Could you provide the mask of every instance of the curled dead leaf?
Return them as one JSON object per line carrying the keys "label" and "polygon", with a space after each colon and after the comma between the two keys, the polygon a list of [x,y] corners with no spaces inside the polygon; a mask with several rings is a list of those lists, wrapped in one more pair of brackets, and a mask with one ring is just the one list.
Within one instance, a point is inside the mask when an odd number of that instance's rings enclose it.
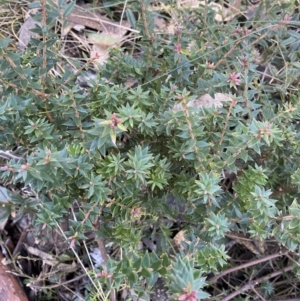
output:
{"label": "curled dead leaf", "polygon": [[95,67],[102,65],[108,60],[109,56],[109,48],[105,47],[97,46],[99,45],[94,44],[90,53],[90,56],[92,60],[93,58],[93,63]]}
{"label": "curled dead leaf", "polygon": [[184,234],[185,236],[185,232],[186,231],[182,230],[178,232],[173,239],[173,245],[178,248],[180,249],[184,249],[183,248],[182,242],[190,243],[189,242],[185,237]]}
{"label": "curled dead leaf", "polygon": [[[198,108],[205,107],[207,108],[213,106],[218,107],[222,107],[224,102],[228,101],[232,101],[232,97],[228,94],[222,93],[215,93],[214,98],[208,94],[206,94],[197,99],[189,101],[187,104],[187,107]],[[183,107],[181,103],[174,105],[173,110],[177,111],[182,110],[183,110]]]}

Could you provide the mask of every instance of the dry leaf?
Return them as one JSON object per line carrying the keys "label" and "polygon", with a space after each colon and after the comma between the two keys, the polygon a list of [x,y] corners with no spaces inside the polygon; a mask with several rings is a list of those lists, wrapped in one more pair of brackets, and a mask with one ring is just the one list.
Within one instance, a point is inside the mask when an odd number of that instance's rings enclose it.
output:
{"label": "dry leaf", "polygon": [[162,33],[168,34],[172,34],[173,35],[175,31],[176,24],[175,23],[176,17],[172,17],[170,21],[167,22],[165,19],[158,16],[155,16],[154,19],[155,27],[155,31]]}
{"label": "dry leaf", "polygon": [[26,48],[27,47],[31,37],[34,33],[30,31],[32,30],[30,29],[34,29],[38,23],[39,22],[35,21],[32,17],[30,17],[26,19],[26,20],[22,25],[19,32],[19,48],[22,50]]}
{"label": "dry leaf", "polygon": [[265,249],[265,241],[264,239],[260,239],[256,236],[257,237],[253,238],[254,243],[256,246],[260,253],[260,254],[264,254],[266,250]]}
{"label": "dry leaf", "polygon": [[97,46],[99,45],[94,44],[92,47],[92,49],[90,55],[91,59],[93,59],[93,62],[95,66],[96,67],[100,65],[102,65],[108,60],[109,56],[109,48],[105,47]]}
{"label": "dry leaf", "polygon": [[259,255],[260,255],[260,253],[257,249],[253,242],[252,243],[252,239],[247,238],[246,236],[242,234],[237,232],[232,231],[228,233],[226,233],[226,236],[232,239],[233,239],[238,243],[244,246],[250,251],[254,254]]}
{"label": "dry leaf", "polygon": [[160,31],[166,28],[167,27],[167,23],[165,19],[159,16],[155,16],[153,20],[155,25],[155,29],[159,31]]}
{"label": "dry leaf", "polygon": [[30,15],[34,15],[39,10],[35,9],[31,9],[33,10],[29,10],[26,14],[25,21],[22,25],[19,31],[19,45],[18,45],[21,50],[25,49],[27,47],[31,37],[34,36],[37,38],[39,38],[39,36],[31,31],[31,29],[34,29],[39,23],[30,16]]}
{"label": "dry leaf", "polygon": [[36,13],[41,12],[41,9],[39,8],[31,8],[33,9],[28,9],[30,10],[26,11],[24,19],[25,20],[33,15],[38,14]]}
{"label": "dry leaf", "polygon": [[178,6],[181,6],[187,8],[198,8],[199,6],[199,1],[197,0],[178,0],[177,3]]}
{"label": "dry leaf", "polygon": [[[72,27],[80,25],[94,29],[98,31],[98,33],[87,32],[88,42],[93,45],[90,52],[90,58],[93,59],[93,62],[96,67],[105,63],[109,57],[109,47],[120,44],[125,38],[125,34],[130,30],[132,31],[128,22],[126,21],[122,21],[122,25],[118,22],[113,21],[102,15],[100,10],[94,10],[92,11],[87,9],[81,8],[75,6],[72,12],[67,18],[68,23],[71,24]],[[64,34],[66,34],[69,27],[64,29]]]}
{"label": "dry leaf", "polygon": [[96,268],[97,268],[103,265],[104,263],[105,265],[105,260],[102,255],[100,249],[98,248],[91,247],[90,255],[93,260],[94,263]]}
{"label": "dry leaf", "polygon": [[54,266],[58,264],[58,262],[53,255],[49,254],[38,249],[27,245],[28,244],[24,244],[24,245],[26,249],[29,253],[38,257],[41,259],[42,259],[43,263],[45,263],[51,266]]}
{"label": "dry leaf", "polygon": [[[231,101],[232,99],[232,97],[228,94],[220,93],[216,93],[213,98],[208,94],[206,94],[202,96],[198,99],[192,100],[187,103],[187,107],[199,108],[202,107],[209,107],[213,106],[217,107],[221,107],[223,106],[222,102],[227,101]],[[183,110],[183,107],[181,103],[177,104],[172,109],[176,111]]]}
{"label": "dry leaf", "polygon": [[43,261],[43,263],[51,266],[56,267],[57,270],[59,270],[67,272],[71,272],[77,269],[76,263],[74,262],[71,264],[60,263],[53,255],[49,254],[38,249],[27,245],[28,244],[24,244],[24,245],[26,249],[29,253],[38,257]]}
{"label": "dry leaf", "polygon": [[110,19],[102,15],[100,10],[93,10],[93,11],[75,6],[71,14],[67,16],[67,21],[72,27],[76,25],[82,25],[89,28],[94,29],[101,32],[113,33],[118,34],[122,33],[123,36],[127,31],[139,32],[130,28],[130,24],[126,21],[122,21],[122,25],[118,22],[113,21]]}
{"label": "dry leaf", "polygon": [[86,28],[84,27],[86,26],[79,24],[72,23],[68,22],[65,22],[62,27],[61,29],[61,33],[62,37],[65,37],[71,30],[73,27],[77,32],[78,30],[76,29],[81,28],[81,30],[80,31]]}
{"label": "dry leaf", "polygon": [[[233,19],[236,15],[240,13],[241,0],[236,0],[229,4],[229,7],[227,8],[218,3],[213,3],[213,2],[208,4],[208,7],[212,8],[216,13],[215,18],[215,20],[220,21],[229,21]],[[207,5],[206,1],[199,1],[200,5],[204,6]]]}
{"label": "dry leaf", "polygon": [[105,47],[110,47],[119,44],[123,39],[124,38],[123,35],[122,35],[111,33],[101,32],[103,33],[89,33],[87,34],[89,42],[98,46]]}
{"label": "dry leaf", "polygon": [[138,85],[138,81],[134,78],[135,77],[129,76],[123,84],[125,87],[129,87],[132,88],[137,86]]}
{"label": "dry leaf", "polygon": [[[120,44],[124,39],[124,36],[126,32],[127,31],[120,27],[108,27],[108,29],[107,30],[100,33],[89,33],[87,34],[88,38],[88,42],[93,44],[90,55],[91,59],[92,58],[95,65],[100,65],[104,64],[109,57],[109,48],[116,45]],[[108,30],[113,30],[111,31]]]}
{"label": "dry leaf", "polygon": [[152,240],[145,237],[143,239],[142,237],[142,242],[148,249],[152,251],[156,251],[157,250],[157,246]]}
{"label": "dry leaf", "polygon": [[182,230],[178,232],[173,239],[173,243],[175,247],[182,249],[183,249],[183,247],[182,242],[190,243],[189,242],[185,237],[185,235],[184,237],[185,232],[186,231]]}

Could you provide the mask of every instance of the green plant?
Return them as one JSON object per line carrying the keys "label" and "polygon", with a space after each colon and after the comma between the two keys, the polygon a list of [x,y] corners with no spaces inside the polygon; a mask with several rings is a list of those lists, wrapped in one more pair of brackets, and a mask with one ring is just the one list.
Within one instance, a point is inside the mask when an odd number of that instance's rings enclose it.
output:
{"label": "green plant", "polygon": [[[300,220],[298,199],[299,173],[299,75],[299,16],[294,10],[293,1],[281,4],[266,2],[261,4],[261,9],[265,9],[269,20],[254,19],[249,30],[248,24],[234,20],[224,26],[215,19],[215,11],[202,7],[197,9],[177,11],[177,24],[174,34],[156,34],[150,0],[128,2],[127,13],[140,31],[139,59],[134,59],[127,49],[113,49],[107,62],[98,71],[97,80],[90,80],[91,87],[83,89],[77,81],[78,75],[83,75],[91,60],[83,63],[72,61],[79,71],[73,75],[67,68],[57,77],[52,72],[60,61],[60,36],[50,31],[59,16],[67,17],[73,5],[60,0],[57,6],[51,2],[41,1],[42,14],[34,16],[41,23],[33,31],[42,38],[33,38],[24,53],[11,51],[7,48],[12,41],[9,37],[0,40],[0,131],[1,151],[8,153],[1,160],[1,180],[7,187],[28,186],[37,195],[29,197],[13,194],[1,212],[3,219],[11,215],[17,220],[27,213],[33,217],[34,227],[43,231],[61,229],[61,217],[69,219],[69,228],[61,233],[90,281],[83,289],[84,300],[95,298],[114,300],[117,291],[130,288],[127,298],[149,299],[149,293],[159,277],[163,277],[173,299],[190,301],[207,298],[210,293],[212,300],[217,300],[214,289],[229,301],[230,285],[225,293],[214,283],[210,273],[225,275],[229,264],[238,269],[231,261],[226,248],[231,232],[242,232],[257,243],[251,250],[258,256],[263,255],[260,243],[275,237],[278,246],[282,246],[290,264],[278,264],[279,271],[299,273],[297,266],[299,259],[294,253],[300,246]],[[78,255],[82,251],[88,257],[87,236],[93,234],[106,263],[95,269]],[[178,251],[171,239],[175,226],[185,230],[186,238]],[[201,103],[201,97],[206,94],[216,97],[217,92],[228,100],[217,106]],[[276,292],[271,282],[257,274],[253,277],[261,280],[261,293],[268,297]],[[159,241],[151,254],[138,247],[144,237]],[[118,254],[108,260],[103,241],[112,243]],[[126,77],[134,77],[139,84],[135,89],[124,86]],[[227,179],[225,171],[235,178],[230,188],[222,185]],[[209,275],[209,289],[205,289],[205,279]],[[167,7],[171,8],[172,1],[165,1]],[[254,276],[246,269],[249,280]],[[172,197],[179,202],[170,203]],[[72,253],[66,251],[70,259]]]}

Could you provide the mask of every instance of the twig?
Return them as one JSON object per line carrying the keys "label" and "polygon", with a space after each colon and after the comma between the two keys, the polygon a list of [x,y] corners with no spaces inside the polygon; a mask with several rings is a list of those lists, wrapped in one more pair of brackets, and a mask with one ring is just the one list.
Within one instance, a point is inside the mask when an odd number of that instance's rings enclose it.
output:
{"label": "twig", "polygon": [[144,3],[144,1],[139,0],[141,7],[141,12],[142,18],[144,25],[145,32],[148,39],[149,38],[151,41],[151,36],[148,28],[148,24],[146,14],[146,7]]}
{"label": "twig", "polygon": [[212,69],[216,70],[216,69],[221,63],[225,62],[225,60],[236,48],[239,44],[243,42],[243,40],[241,39],[239,40],[237,40],[234,44],[229,50],[226,54],[224,54],[222,59],[221,59],[216,63],[217,64],[213,66]]}
{"label": "twig", "polygon": [[253,287],[252,289],[259,297],[262,301],[266,301],[266,299]]}
{"label": "twig", "polygon": [[251,289],[254,289],[255,286],[263,282],[280,275],[284,273],[292,270],[293,266],[289,266],[280,270],[269,274],[265,276],[258,279],[252,281],[243,286],[239,289],[238,289],[221,300],[222,301],[228,301],[241,294],[242,293]]}
{"label": "twig", "polygon": [[[43,30],[43,34],[42,38],[43,42],[42,57],[42,65],[44,70],[46,70],[47,64],[47,55],[46,57],[47,49],[47,44],[46,46],[47,38],[46,34]],[[46,28],[47,24],[47,17],[46,4],[46,0],[41,0],[42,14],[42,27],[45,28]],[[54,120],[50,112],[48,111],[47,106],[47,101],[45,101],[45,112],[47,117],[51,124]],[[44,92],[47,89],[45,89],[47,73],[46,73],[42,75],[41,80]]]}
{"label": "twig", "polygon": [[31,224],[28,224],[24,230],[22,232],[15,248],[12,255],[14,256],[12,257],[16,256],[17,253],[21,250],[23,243],[27,236],[29,228],[30,228]]}
{"label": "twig", "polygon": [[299,267],[300,267],[300,263],[298,262],[294,259],[288,254],[286,256]]}
{"label": "twig", "polygon": [[120,25],[122,25],[122,23],[125,11],[127,3],[128,0],[125,0],[125,1],[122,12],[120,21]]}
{"label": "twig", "polygon": [[273,301],[300,301],[300,298],[294,298],[290,299],[277,299]]}
{"label": "twig", "polygon": [[278,257],[285,256],[287,255],[289,251],[287,251],[283,253],[277,253],[255,260],[251,261],[241,265],[237,266],[234,267],[222,272],[210,279],[208,279],[209,282],[213,282],[226,275],[233,272],[249,267],[266,261],[277,258]]}
{"label": "twig", "polygon": [[226,119],[225,124],[222,131],[221,137],[219,143],[219,145],[223,145],[222,144],[225,134],[225,132],[228,126],[231,112],[232,108],[237,104],[237,100],[236,99],[232,99],[230,106],[228,110],[228,112],[226,116]]}
{"label": "twig", "polygon": [[[109,257],[107,254],[104,243],[102,239],[103,238],[99,238],[97,239],[96,240],[97,244],[101,254],[102,259],[104,260],[104,264],[108,261]],[[110,301],[116,301],[116,293],[114,289],[111,289],[110,292]],[[96,221],[95,226],[96,229],[99,229],[100,225],[99,217]],[[113,279],[110,279],[111,284],[113,281]],[[102,265],[103,267],[103,264]]]}
{"label": "twig", "polygon": [[97,238],[99,239],[96,239],[96,241],[98,245],[99,251],[100,249],[101,256],[105,264],[107,262],[109,258],[106,251],[103,240],[101,238]]}
{"label": "twig", "polygon": [[24,158],[13,155],[8,151],[4,151],[0,150],[0,157],[7,159],[11,159],[24,160]]}
{"label": "twig", "polygon": [[[85,273],[85,274],[89,279],[93,285],[99,295],[105,299],[104,297],[104,293],[101,286],[99,287],[96,285],[87,269],[80,258],[74,247],[70,245],[70,248],[75,256],[78,262],[81,266]],[[56,224],[57,228],[58,228],[62,235],[67,241],[68,239],[60,225],[56,220],[54,220]],[[45,208],[42,202],[41,205]]]}
{"label": "twig", "polygon": [[71,283],[80,279],[86,276],[87,275],[83,274],[81,275],[80,275],[76,277],[66,281],[62,283],[55,284],[46,286],[43,286],[37,285],[33,283],[29,283],[29,285],[27,285],[31,288],[46,289],[51,289],[59,287],[63,285],[65,285]]}

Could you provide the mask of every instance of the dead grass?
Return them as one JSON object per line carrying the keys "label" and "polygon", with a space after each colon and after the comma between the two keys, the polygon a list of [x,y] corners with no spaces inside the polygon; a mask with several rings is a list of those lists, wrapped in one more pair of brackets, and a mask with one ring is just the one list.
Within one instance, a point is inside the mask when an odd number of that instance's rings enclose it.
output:
{"label": "dead grass", "polygon": [[10,47],[15,49],[18,41],[18,31],[22,25],[24,20],[24,5],[26,5],[26,1],[8,1],[3,4],[0,8],[0,38],[13,37],[11,38],[15,39],[16,43],[11,43]]}

